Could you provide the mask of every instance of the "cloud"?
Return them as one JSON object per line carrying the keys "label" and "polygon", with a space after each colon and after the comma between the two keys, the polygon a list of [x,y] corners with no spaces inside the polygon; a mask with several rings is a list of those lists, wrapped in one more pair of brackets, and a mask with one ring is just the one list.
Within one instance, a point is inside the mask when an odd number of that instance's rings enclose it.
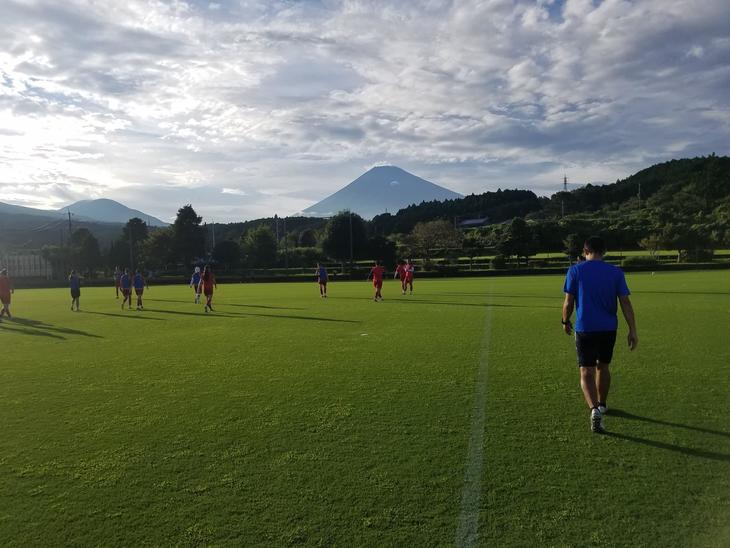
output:
{"label": "cloud", "polygon": [[230,220],[299,211],[351,181],[374,164],[394,164],[465,194],[503,187],[531,188],[544,193],[557,188],[565,170],[573,181],[612,181],[660,160],[709,153],[727,154],[730,140],[730,30],[730,3],[710,0],[693,10],[685,0],[563,0],[530,2],[521,0],[398,2],[391,0],[332,2],[149,2],[95,3],[78,0],[22,2],[4,2],[0,57],[0,200],[51,207],[82,197],[109,196],[165,219],[175,215],[170,204],[193,203],[206,220]]}
{"label": "cloud", "polygon": [[247,196],[248,194],[244,191],[240,189],[230,188],[224,188],[220,191],[224,194],[236,195],[241,196]]}

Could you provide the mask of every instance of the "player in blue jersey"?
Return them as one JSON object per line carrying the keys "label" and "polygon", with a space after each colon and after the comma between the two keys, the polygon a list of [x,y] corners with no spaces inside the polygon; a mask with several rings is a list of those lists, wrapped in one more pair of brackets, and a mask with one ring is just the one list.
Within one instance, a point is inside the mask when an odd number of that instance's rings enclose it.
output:
{"label": "player in blue jersey", "polygon": [[120,287],[122,292],[123,300],[121,307],[122,311],[123,310],[128,300],[129,305],[128,308],[131,309],[131,296],[132,278],[129,273],[129,269],[125,269],[123,273],[120,278]]}
{"label": "player in blue jersey", "polygon": [[319,263],[317,263],[317,268],[315,272],[319,286],[320,294],[321,298],[327,298],[327,291],[328,275],[327,271],[325,267]]}
{"label": "player in blue jersey", "polygon": [[71,311],[74,311],[74,305],[76,311],[79,311],[80,287],[81,283],[78,275],[75,270],[72,270],[69,277],[69,281],[70,289],[72,300],[71,307]]}
{"label": "player in blue jersey", "polygon": [[[137,310],[143,310],[143,303],[142,299],[144,290],[147,286],[146,282],[140,271],[141,270],[136,270],[133,280],[133,284],[137,298]],[[130,308],[131,306],[131,295],[130,297]]]}
{"label": "player in blue jersey", "polygon": [[194,303],[199,304],[201,295],[200,290],[201,270],[199,266],[196,266],[193,274],[190,281],[190,285],[194,290],[195,294]]}
{"label": "player in blue jersey", "polygon": [[634,312],[629,297],[630,293],[623,273],[619,268],[602,261],[606,249],[603,239],[591,236],[584,244],[585,260],[570,267],[564,285],[565,298],[563,306],[562,321],[564,332],[569,335],[574,331],[570,319],[575,308],[576,312],[575,339],[582,391],[586,402],[591,410],[591,428],[593,432],[605,433],[603,417],[608,411],[606,403],[611,381],[609,366],[612,359],[618,325],[617,310],[619,304],[629,329],[627,340],[629,349],[633,350],[639,345]]}

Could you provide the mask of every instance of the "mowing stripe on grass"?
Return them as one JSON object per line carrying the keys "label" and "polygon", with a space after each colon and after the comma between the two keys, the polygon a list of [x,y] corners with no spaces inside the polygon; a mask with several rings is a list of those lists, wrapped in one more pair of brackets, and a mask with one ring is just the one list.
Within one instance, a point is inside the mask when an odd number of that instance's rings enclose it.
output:
{"label": "mowing stripe on grass", "polygon": [[485,316],[485,322],[480,354],[480,359],[477,373],[473,407],[471,415],[471,430],[462,493],[461,508],[455,544],[459,547],[472,547],[478,544],[479,513],[482,487],[482,472],[484,457],[484,439],[485,419],[486,387],[491,326],[491,307],[487,306]]}

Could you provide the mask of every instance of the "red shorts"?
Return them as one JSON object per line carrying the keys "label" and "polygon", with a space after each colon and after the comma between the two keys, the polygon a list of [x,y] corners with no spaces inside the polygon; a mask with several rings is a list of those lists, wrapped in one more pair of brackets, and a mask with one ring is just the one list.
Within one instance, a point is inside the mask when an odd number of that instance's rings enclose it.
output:
{"label": "red shorts", "polygon": [[207,297],[209,297],[213,295],[213,288],[204,288],[203,290],[203,294]]}
{"label": "red shorts", "polygon": [[4,305],[10,305],[11,301],[11,295],[12,294],[9,293],[5,294],[0,294],[0,302]]}
{"label": "red shorts", "polygon": [[373,280],[373,286],[378,289],[381,289],[383,285],[383,281],[381,280]]}
{"label": "red shorts", "polygon": [[144,288],[135,288],[135,292],[137,296],[142,296],[144,291]]}

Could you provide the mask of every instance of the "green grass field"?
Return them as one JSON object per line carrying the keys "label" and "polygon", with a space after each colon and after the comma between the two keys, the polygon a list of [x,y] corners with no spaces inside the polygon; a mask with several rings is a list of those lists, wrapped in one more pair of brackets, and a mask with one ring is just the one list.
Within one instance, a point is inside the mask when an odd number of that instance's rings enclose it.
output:
{"label": "green grass field", "polygon": [[[386,282],[383,303],[372,303],[369,283],[331,283],[329,300],[318,299],[316,284],[220,285],[215,314],[204,315],[187,286],[150,287],[143,312],[121,311],[111,289],[83,289],[80,313],[71,312],[66,290],[18,290],[14,296],[15,321],[0,323],[0,537],[3,545],[202,545],[444,546],[453,544],[499,546],[729,546],[730,538],[730,429],[727,412],[730,380],[730,282],[727,271],[627,275],[639,324],[640,348],[632,354],[625,348],[621,323],[606,436],[592,434],[579,387],[573,340],[561,332],[562,276],[418,281],[415,296],[401,297],[395,281]],[[478,509],[478,537],[465,538],[459,524],[469,523],[472,508]],[[483,402],[484,425],[474,400]]]}

